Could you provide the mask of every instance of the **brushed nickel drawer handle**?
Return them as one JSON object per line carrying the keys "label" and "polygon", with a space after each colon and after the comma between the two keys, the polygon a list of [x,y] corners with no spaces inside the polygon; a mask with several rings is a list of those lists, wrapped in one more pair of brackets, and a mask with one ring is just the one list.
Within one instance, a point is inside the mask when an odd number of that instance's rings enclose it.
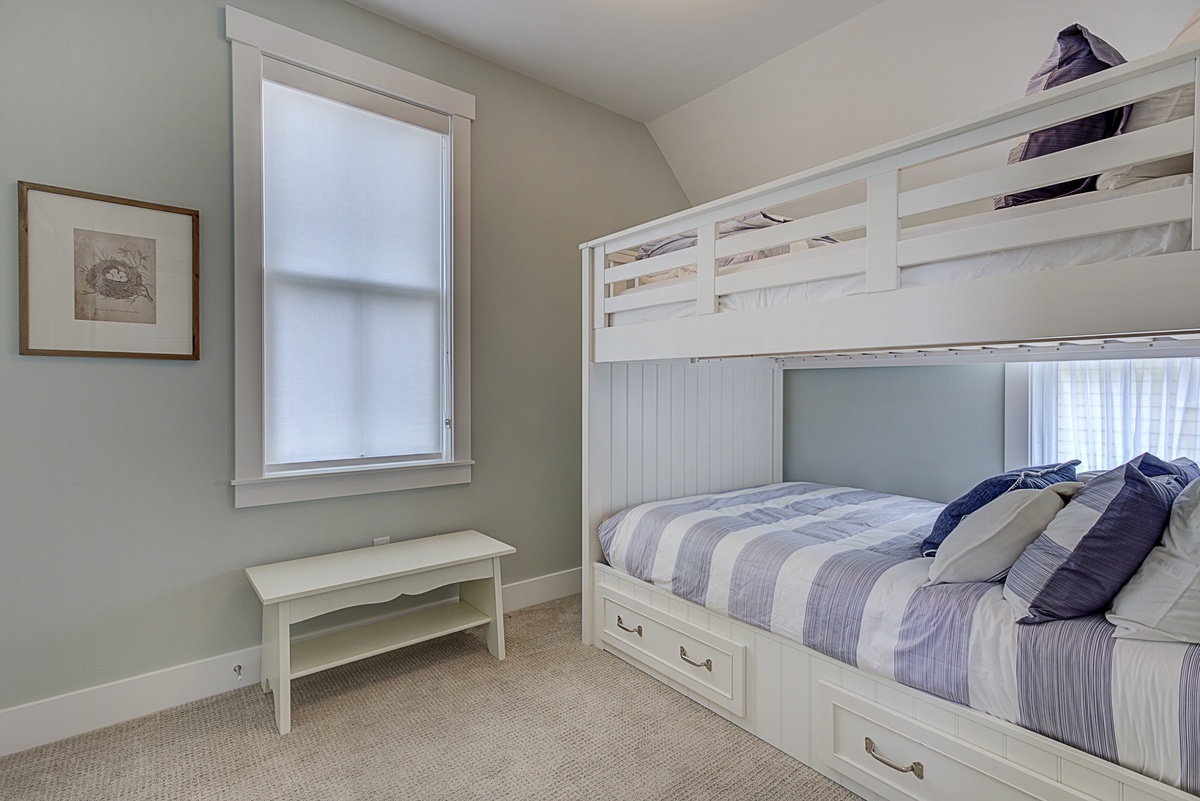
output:
{"label": "brushed nickel drawer handle", "polygon": [[924,769],[921,762],[915,761],[909,765],[905,766],[879,754],[876,751],[875,744],[870,737],[865,737],[865,750],[871,757],[896,771],[904,773],[912,772],[918,780],[923,780],[924,776]]}
{"label": "brushed nickel drawer handle", "polygon": [[713,670],[711,657],[703,662],[698,662],[693,660],[688,657],[684,646],[680,646],[680,656],[682,660],[691,665],[697,667],[705,667],[710,673]]}
{"label": "brushed nickel drawer handle", "polygon": [[643,636],[643,628],[640,624],[633,628],[628,627],[623,624],[622,616],[618,615],[616,621],[618,628],[624,631],[632,633],[636,633],[639,637]]}

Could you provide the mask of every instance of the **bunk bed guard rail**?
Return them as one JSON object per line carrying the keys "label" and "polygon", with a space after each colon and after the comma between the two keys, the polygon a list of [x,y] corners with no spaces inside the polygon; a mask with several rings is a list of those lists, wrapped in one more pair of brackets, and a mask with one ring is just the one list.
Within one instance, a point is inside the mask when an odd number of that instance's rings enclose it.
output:
{"label": "bunk bed guard rail", "polygon": [[[583,255],[585,323],[593,362],[831,352],[842,346],[838,336],[806,336],[850,315],[859,322],[898,307],[881,296],[898,294],[902,268],[1179,221],[1192,223],[1190,249],[1198,248],[1196,183],[1187,183],[1085,205],[1012,216],[977,214],[957,226],[919,225],[924,221],[951,218],[1003,196],[1135,164],[1190,154],[1195,161],[1197,130],[1192,116],[1019,163],[996,165],[999,149],[979,150],[1032,132],[1129,104],[1164,91],[1196,83],[1198,46],[1174,48],[1011,103],[1006,106],[580,245]],[[785,317],[796,330],[785,338],[760,336],[757,332],[784,319],[777,314],[721,313],[720,299],[729,294],[861,275],[865,291],[833,302],[792,304]],[[949,339],[929,343],[929,332],[914,331],[909,342],[889,324],[885,339],[849,336],[843,341],[851,347],[993,344],[986,329],[961,325]],[[718,236],[718,223],[759,210],[803,207],[813,207],[790,221],[724,238]],[[687,304],[679,319],[615,325],[616,314],[666,304]],[[695,232],[694,246],[642,259],[632,257],[639,245],[682,232]],[[1174,320],[1121,331],[1071,330],[1086,335],[1195,330],[1200,325]],[[1194,281],[1199,270],[1191,253],[1161,262],[1173,277]],[[720,260],[775,247],[783,253],[721,271]],[[949,301],[935,292],[905,311],[912,318]],[[1100,277],[1109,292],[1138,285],[1112,269]],[[840,241],[820,247],[788,250],[788,244],[828,235]],[[697,337],[714,318],[737,316],[711,338]],[[672,272],[680,277],[651,284],[647,278]],[[834,200],[831,208],[817,206],[822,198]],[[916,188],[903,188],[910,175]]]}

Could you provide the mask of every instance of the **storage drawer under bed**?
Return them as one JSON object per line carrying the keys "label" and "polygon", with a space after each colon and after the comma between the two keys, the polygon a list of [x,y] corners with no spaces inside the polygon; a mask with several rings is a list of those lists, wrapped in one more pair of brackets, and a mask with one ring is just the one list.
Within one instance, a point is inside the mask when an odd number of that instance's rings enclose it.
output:
{"label": "storage drawer under bed", "polygon": [[912,799],[916,801],[960,801],[967,797],[992,801],[1029,801],[1086,799],[1073,790],[913,720],[898,715],[871,700],[825,682],[818,683],[818,752],[821,763],[889,799]]}
{"label": "storage drawer under bed", "polygon": [[606,587],[601,590],[603,602],[603,625],[600,630],[600,639],[605,647],[631,658],[665,677],[677,682],[739,716],[745,715],[745,646],[700,628],[663,610],[616,592]]}

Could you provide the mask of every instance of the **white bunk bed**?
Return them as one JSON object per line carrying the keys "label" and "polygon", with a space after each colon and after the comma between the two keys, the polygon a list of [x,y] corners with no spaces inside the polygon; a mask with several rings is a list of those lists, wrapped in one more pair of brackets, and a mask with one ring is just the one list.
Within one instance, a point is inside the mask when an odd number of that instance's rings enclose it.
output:
{"label": "white bunk bed", "polygon": [[[617,655],[868,799],[1034,798],[1103,801],[1180,801],[1196,796],[1033,732],[831,658],[798,643],[680,598],[607,565],[596,532],[605,518],[638,503],[762,485],[782,480],[782,369],[841,363],[884,364],[974,359],[1015,360],[1144,348],[1150,353],[1194,348],[1200,331],[1200,243],[1196,186],[1187,175],[995,212],[977,210],[993,198],[1133,164],[1197,153],[1195,116],[1017,164],[983,163],[999,142],[1197,82],[1198,46],[1187,45],[1123,65],[969,119],[584,244],[583,497],[584,640]],[[719,223],[761,210],[784,214],[793,221],[719,239]],[[682,232],[695,232],[694,247],[636,260],[639,245]],[[922,763],[922,778],[872,757],[864,742],[889,759]],[[720,260],[770,248],[783,253],[722,268]],[[840,242],[810,249],[794,244],[827,235]]]}

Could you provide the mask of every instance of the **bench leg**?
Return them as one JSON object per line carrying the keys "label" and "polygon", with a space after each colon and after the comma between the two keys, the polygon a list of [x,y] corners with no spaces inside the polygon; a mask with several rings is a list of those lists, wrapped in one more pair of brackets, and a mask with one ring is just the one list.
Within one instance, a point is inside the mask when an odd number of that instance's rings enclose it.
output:
{"label": "bench leg", "polygon": [[505,645],[500,570],[500,558],[492,559],[493,564],[491,577],[468,582],[463,582],[460,586],[460,598],[491,617],[491,622],[485,625],[484,629],[489,651],[497,660],[505,659]]}
{"label": "bench leg", "polygon": [[274,674],[274,670],[277,665],[278,653],[277,629],[278,625],[278,604],[268,604],[263,606],[262,615],[261,686],[263,693],[269,693],[273,685],[278,681]]}
{"label": "bench leg", "polygon": [[272,692],[277,726],[280,735],[290,732],[290,610],[287,602],[264,606],[264,628],[262,661],[263,681],[263,690]]}

